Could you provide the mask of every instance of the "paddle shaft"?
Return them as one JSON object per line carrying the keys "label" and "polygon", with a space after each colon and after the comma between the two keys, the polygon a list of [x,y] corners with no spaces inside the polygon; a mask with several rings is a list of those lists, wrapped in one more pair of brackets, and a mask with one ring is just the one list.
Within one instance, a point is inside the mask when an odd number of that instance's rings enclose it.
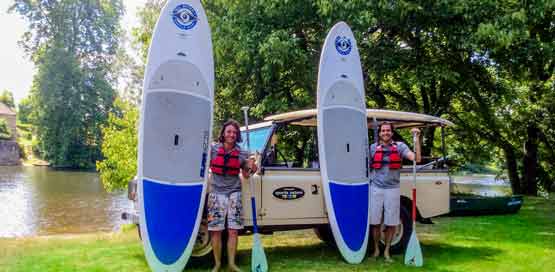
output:
{"label": "paddle shaft", "polygon": [[[374,141],[376,144],[376,149],[379,143],[378,136],[378,125],[375,115],[373,118],[373,127]],[[374,169],[373,168],[369,171],[372,171],[372,177],[370,182],[373,182],[376,174]],[[372,156],[371,152],[369,152],[369,157]],[[369,167],[369,163],[367,161],[367,167]],[[371,160],[368,157],[367,160]],[[372,158],[371,158],[372,161],[374,159]],[[372,162],[373,164],[373,161]]]}
{"label": "paddle shaft", "polygon": [[[256,216],[256,202],[253,191],[254,189],[254,183],[250,175],[253,173],[249,173],[249,183],[250,190],[251,196],[251,206],[253,225],[253,231],[254,233],[258,233],[257,219]],[[249,107],[246,106],[241,108],[243,110],[244,114],[245,125],[246,131],[246,140],[248,152],[250,152],[250,141],[248,123],[248,113]]]}
{"label": "paddle shaft", "polygon": [[[416,153],[414,154],[413,167],[413,178],[412,197],[412,215],[413,225],[415,224],[416,218]],[[414,133],[413,138],[414,151],[416,152],[416,139],[417,135],[418,134]]]}

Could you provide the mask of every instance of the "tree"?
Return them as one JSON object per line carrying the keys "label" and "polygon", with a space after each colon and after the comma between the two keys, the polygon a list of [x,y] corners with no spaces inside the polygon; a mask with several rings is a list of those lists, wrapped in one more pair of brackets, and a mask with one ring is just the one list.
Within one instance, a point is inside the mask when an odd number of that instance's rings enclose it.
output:
{"label": "tree", "polygon": [[15,105],[13,96],[12,92],[8,90],[5,90],[0,93],[0,102],[4,103],[7,106],[13,109],[15,109]]}
{"label": "tree", "polygon": [[[515,193],[535,194],[535,188],[539,184],[548,189],[555,176],[555,152],[549,146],[555,145],[555,93],[553,89],[553,1],[538,0],[525,2],[501,1],[286,1],[273,0],[233,2],[218,0],[203,1],[211,25],[216,67],[216,84],[215,125],[229,118],[241,119],[240,106],[251,105],[254,119],[281,112],[315,107],[317,68],[323,40],[329,28],[338,21],[344,20],[351,26],[360,50],[368,106],[424,113],[453,119],[458,126],[453,129],[452,144],[464,162],[503,165],[508,174]],[[134,30],[135,44],[139,47],[145,60],[153,28],[164,1],[150,0],[140,13],[141,25]],[[309,142],[309,133],[295,132],[284,136],[290,150],[283,150],[297,161],[303,161],[303,149]],[[423,154],[430,155],[438,150],[433,145],[433,140],[438,134],[433,128],[425,128]]]}
{"label": "tree", "polygon": [[107,190],[111,190],[125,187],[130,180],[136,175],[137,169],[137,126],[139,113],[136,107],[132,104],[116,98],[114,105],[115,110],[109,114],[107,124],[102,126],[102,132],[104,140],[102,144],[102,152],[104,160],[98,161],[96,165],[100,174],[100,178],[104,186]]}
{"label": "tree", "polygon": [[53,1],[36,1],[16,0],[11,9],[25,17],[29,23],[29,31],[25,33],[20,43],[36,64],[38,71],[34,78],[31,93],[31,107],[43,157],[56,167],[70,167],[85,168],[94,167],[95,160],[100,159],[101,134],[100,129],[112,107],[115,93],[110,82],[115,82],[116,75],[113,69],[120,31],[119,20],[122,14],[122,4],[120,0],[80,1],[75,0]]}
{"label": "tree", "polygon": [[534,0],[514,3],[510,2],[497,6],[497,16],[493,17],[491,21],[481,24],[476,36],[476,40],[484,45],[483,54],[487,54],[497,64],[497,68],[509,79],[519,83],[514,87],[520,91],[519,104],[511,107],[516,113],[513,120],[514,127],[522,127],[521,133],[523,137],[524,146],[522,162],[522,192],[532,195],[537,195],[539,173],[541,165],[539,161],[541,155],[546,156],[551,162],[555,159],[550,152],[540,153],[541,144],[544,144],[543,148],[551,150],[554,143],[546,136],[551,134],[546,132],[550,124],[543,120],[552,120],[554,113],[547,111],[550,105],[545,103],[552,99],[555,83],[555,45],[554,41],[555,33],[553,22],[555,18],[555,1]]}
{"label": "tree", "polygon": [[17,117],[20,122],[25,124],[29,124],[31,123],[32,103],[31,99],[29,96],[20,100],[20,101],[18,105]]}
{"label": "tree", "polygon": [[0,140],[7,140],[11,139],[11,133],[6,121],[7,120],[1,119],[0,120]]}
{"label": "tree", "polygon": [[555,174],[553,170],[555,159],[552,149],[553,139],[552,122],[554,118],[552,108],[555,64],[554,59],[555,52],[553,20],[555,5],[552,1],[539,0],[522,2],[505,1],[499,4],[490,4],[477,29],[469,39],[474,43],[475,60],[482,68],[474,70],[473,76],[468,76],[481,84],[481,89],[473,88],[474,92],[469,92],[468,100],[463,101],[465,111],[474,110],[481,123],[466,119],[467,128],[471,129],[504,151],[509,175],[514,192],[537,195],[538,185],[542,185],[543,189],[549,189]]}
{"label": "tree", "polygon": [[[459,124],[455,130],[458,140],[467,151],[464,157],[470,161],[500,160],[496,148],[502,152],[514,192],[535,195],[538,182],[549,188],[553,158],[551,150],[552,133],[541,131],[550,127],[549,109],[553,88],[553,13],[553,1],[539,1],[524,2],[502,1],[419,1],[371,2],[375,23],[370,24],[361,46],[364,67],[369,67],[366,79],[369,98],[380,108],[389,107],[437,115],[445,114]],[[431,145],[427,140],[432,140],[433,130],[424,133],[424,155],[429,154]],[[482,148],[492,148],[491,152],[479,152],[475,146]],[[546,171],[538,167],[542,165],[548,166]],[[538,173],[542,173],[544,180],[539,180]]]}

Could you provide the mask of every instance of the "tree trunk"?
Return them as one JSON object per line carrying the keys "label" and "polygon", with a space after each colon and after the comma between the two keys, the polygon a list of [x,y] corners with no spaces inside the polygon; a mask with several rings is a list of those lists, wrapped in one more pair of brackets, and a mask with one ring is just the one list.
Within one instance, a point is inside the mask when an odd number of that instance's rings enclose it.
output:
{"label": "tree trunk", "polygon": [[505,145],[503,148],[505,154],[506,162],[506,166],[508,170],[508,173],[511,184],[511,187],[514,194],[521,194],[523,193],[521,187],[520,181],[518,173],[517,162],[515,153],[513,147],[509,145]]}
{"label": "tree trunk", "polygon": [[536,124],[529,124],[527,128],[527,140],[524,146],[524,153],[523,164],[524,168],[523,177],[523,184],[525,187],[525,193],[528,195],[536,196],[537,194],[538,158],[538,130]]}
{"label": "tree trunk", "polygon": [[[421,147],[421,154],[422,156],[431,157],[434,140],[434,136],[436,128],[434,127],[429,127],[431,128],[427,128],[423,129],[424,139],[425,140]],[[444,154],[440,155],[443,156],[443,155]]]}

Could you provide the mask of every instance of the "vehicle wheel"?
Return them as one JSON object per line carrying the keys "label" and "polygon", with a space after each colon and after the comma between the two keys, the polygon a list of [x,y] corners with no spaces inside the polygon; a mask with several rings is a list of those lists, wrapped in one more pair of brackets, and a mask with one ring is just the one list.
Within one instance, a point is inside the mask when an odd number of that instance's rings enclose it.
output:
{"label": "vehicle wheel", "polygon": [[314,232],[319,239],[324,242],[330,246],[335,247],[337,246],[330,226],[328,223],[327,225],[323,225],[313,228]]}
{"label": "vehicle wheel", "polygon": [[[400,210],[400,222],[401,224],[397,226],[395,233],[393,237],[391,246],[390,251],[393,254],[400,254],[404,252],[409,241],[412,230],[412,222],[409,211],[408,207],[401,205]],[[383,225],[381,230],[380,245],[382,251],[385,247],[385,237],[384,228]],[[370,239],[369,244],[374,240]]]}
{"label": "vehicle wheel", "polygon": [[[193,257],[202,257],[210,253],[212,250],[210,235],[209,234],[206,220],[202,220],[199,229],[195,243],[191,255]],[[136,224],[137,228],[137,233],[141,241],[142,238],[139,224]]]}
{"label": "vehicle wheel", "polygon": [[196,257],[200,257],[204,256],[208,254],[212,251],[212,247],[206,219],[203,219],[200,224],[195,244],[192,251],[191,256]]}

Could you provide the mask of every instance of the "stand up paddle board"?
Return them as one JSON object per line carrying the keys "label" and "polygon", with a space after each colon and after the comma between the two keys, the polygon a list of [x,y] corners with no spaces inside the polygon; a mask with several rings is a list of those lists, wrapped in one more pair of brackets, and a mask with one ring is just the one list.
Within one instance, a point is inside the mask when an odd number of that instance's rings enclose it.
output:
{"label": "stand up paddle board", "polygon": [[324,193],[329,222],[337,245],[344,259],[350,263],[360,263],[363,259],[367,249],[369,226],[369,200],[367,120],[362,72],[358,49],[352,32],[347,24],[343,22],[339,22],[331,29],[326,38],[320,59],[317,94],[317,109],[318,137],[320,166]]}
{"label": "stand up paddle board", "polygon": [[214,88],[214,66],[210,30],[206,15],[199,0],[170,0],[163,8],[153,33],[145,72],[139,132],[138,181],[140,227],[146,259],[152,271],[182,271],[188,260],[194,245],[202,214],[207,184],[207,162],[209,162],[209,143],[211,143]]}

